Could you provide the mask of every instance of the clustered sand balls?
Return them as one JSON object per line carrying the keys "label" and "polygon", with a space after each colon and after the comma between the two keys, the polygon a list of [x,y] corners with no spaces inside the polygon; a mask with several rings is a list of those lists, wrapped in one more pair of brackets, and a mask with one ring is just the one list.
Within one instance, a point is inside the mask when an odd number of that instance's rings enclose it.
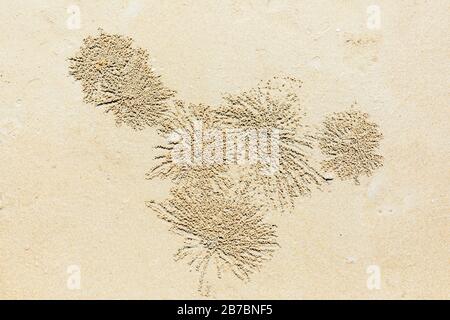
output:
{"label": "clustered sand balls", "polygon": [[[171,140],[169,137],[165,145],[160,145],[155,147],[158,151],[163,152],[154,158],[159,161],[146,175],[147,180],[157,178],[171,180],[179,185],[185,185],[199,189],[208,189],[216,187],[225,188],[231,183],[229,178],[225,174],[228,168],[223,163],[211,161],[211,164],[205,165],[195,165],[177,162],[173,157],[174,151],[183,141],[179,139]],[[188,104],[179,100],[177,100],[172,103],[171,109],[160,122],[158,126],[159,133],[164,136],[168,136],[181,129],[188,134],[190,139],[193,140],[196,133],[195,128],[195,121],[201,122],[203,129],[217,128],[216,120],[212,118],[214,115],[213,107],[202,104]],[[202,140],[206,145],[207,139],[202,135]],[[192,147],[190,157],[194,157],[194,151]]]}
{"label": "clustered sand balls", "polygon": [[102,31],[99,36],[95,37],[90,36],[85,39],[79,53],[74,57],[70,58],[70,73],[75,79],[80,81],[83,89],[85,102],[97,106],[102,106],[106,108],[106,112],[114,113],[117,124],[126,124],[135,129],[142,129],[146,127],[155,125],[164,114],[168,111],[166,101],[175,95],[175,92],[165,87],[162,83],[159,76],[155,75],[148,63],[148,53],[140,48],[134,48],[132,39],[124,36],[107,34]]}
{"label": "clustered sand balls", "polygon": [[196,271],[200,272],[199,291],[204,292],[206,287],[204,281],[209,265],[220,279],[223,270],[229,270],[241,280],[248,280],[251,274],[259,269],[265,261],[270,258],[278,245],[276,241],[276,226],[264,222],[264,214],[260,207],[245,196],[240,195],[230,190],[224,192],[202,189],[196,191],[188,186],[183,186],[172,190],[173,198],[161,204],[157,204],[151,201],[146,204],[159,213],[159,217],[170,223],[173,231],[184,236],[184,246],[178,250],[175,256],[175,260],[186,260]]}
{"label": "clustered sand balls", "polygon": [[303,124],[299,94],[302,85],[301,81],[292,77],[274,77],[266,81],[262,81],[256,87],[238,94],[228,94],[224,96],[224,101],[217,111],[224,126],[243,129],[250,128],[262,129],[267,128],[276,128],[279,132],[280,161],[278,170],[269,175],[264,174],[260,164],[245,168],[241,177],[241,182],[249,185],[255,191],[255,196],[263,197],[269,203],[272,208],[281,209],[287,207],[293,207],[295,198],[310,194],[313,188],[321,185],[327,180],[314,167],[309,156],[309,152],[313,147],[313,138],[307,126]]}
{"label": "clustered sand balls", "polygon": [[323,128],[319,135],[319,144],[322,151],[328,158],[322,162],[322,168],[326,171],[332,171],[342,180],[352,179],[359,185],[359,177],[362,175],[370,176],[374,170],[382,166],[383,157],[376,153],[382,136],[377,124],[370,122],[368,114],[355,110],[349,110],[347,111],[335,113],[327,117],[323,124]]}
{"label": "clustered sand balls", "polygon": [[[279,143],[279,169],[271,175],[263,175],[260,163],[246,165],[232,164],[225,162],[199,166],[192,166],[174,161],[172,151],[182,142],[169,140],[163,145],[156,146],[158,163],[147,174],[148,179],[167,179],[175,183],[168,199],[159,203],[148,201],[146,205],[157,212],[159,217],[171,224],[171,230],[184,238],[184,244],[175,255],[176,260],[184,260],[195,270],[199,272],[199,293],[205,293],[205,276],[213,271],[219,278],[227,270],[242,280],[248,280],[251,274],[260,269],[265,261],[271,258],[278,245],[277,241],[276,226],[265,222],[268,210],[281,210],[294,208],[296,198],[308,195],[325,183],[329,183],[334,178],[325,178],[322,172],[331,172],[342,180],[353,179],[358,185],[361,175],[370,176],[383,162],[382,156],[376,153],[382,136],[378,126],[369,120],[369,116],[353,106],[348,110],[327,116],[320,130],[314,131],[306,125],[304,119],[305,113],[300,102],[301,81],[292,77],[276,77],[260,83],[254,88],[235,94],[225,94],[219,106],[186,103],[175,99],[175,91],[165,87],[160,76],[155,74],[148,62],[148,53],[143,49],[133,47],[133,39],[119,35],[113,35],[100,31],[100,35],[87,37],[79,52],[69,60],[70,74],[81,83],[85,102],[100,107],[105,107],[105,111],[114,114],[117,124],[125,124],[136,130],[156,126],[158,134],[165,137],[182,128],[192,140],[196,134],[195,123],[200,121],[205,129],[215,129],[222,136],[228,129],[276,129]],[[322,162],[316,160],[313,154],[317,148],[325,158]],[[263,143],[257,135],[258,145]]]}

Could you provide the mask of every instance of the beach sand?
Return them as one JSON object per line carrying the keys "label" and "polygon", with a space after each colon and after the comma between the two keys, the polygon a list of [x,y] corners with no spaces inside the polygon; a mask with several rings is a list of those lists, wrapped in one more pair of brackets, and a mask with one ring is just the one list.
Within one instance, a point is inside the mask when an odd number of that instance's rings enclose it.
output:
{"label": "beach sand", "polygon": [[300,100],[312,126],[321,124],[326,115],[344,110],[356,102],[379,127],[383,135],[379,150],[384,164],[369,177],[362,176],[358,183],[338,180],[297,199],[293,212],[272,212],[267,215],[268,222],[277,225],[279,247],[247,283],[227,273],[215,282],[209,293],[212,299],[450,299],[449,202],[449,62],[450,46],[448,13],[449,1],[331,1],[233,0],[225,1],[188,0],[166,1],[28,1],[0,2],[0,20],[4,26],[0,41],[0,299],[201,299],[198,290],[198,274],[189,270],[185,263],[175,262],[173,256],[182,245],[182,239],[169,232],[170,226],[145,205],[147,200],[164,201],[173,185],[169,180],[145,180],[145,174],[156,164],[154,147],[165,142],[153,128],[135,130],[125,125],[118,126],[113,116],[83,101],[82,85],[69,75],[69,59],[77,53],[86,37],[98,34],[98,30],[131,37],[136,45],[148,51],[151,65],[167,87],[177,91],[177,97],[191,103],[220,104],[223,94],[253,87],[261,81],[283,73],[302,80]]}

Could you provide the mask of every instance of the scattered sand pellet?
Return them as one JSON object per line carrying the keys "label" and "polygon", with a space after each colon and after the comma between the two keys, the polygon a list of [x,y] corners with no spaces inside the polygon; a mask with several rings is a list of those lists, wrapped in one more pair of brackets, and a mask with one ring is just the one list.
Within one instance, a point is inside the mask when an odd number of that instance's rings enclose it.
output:
{"label": "scattered sand pellet", "polygon": [[311,162],[308,153],[313,147],[313,137],[309,133],[308,127],[302,122],[303,117],[299,94],[302,85],[301,81],[292,77],[275,77],[267,81],[262,82],[256,87],[235,95],[228,94],[224,98],[224,103],[218,112],[220,118],[226,127],[242,128],[271,129],[279,130],[279,169],[272,174],[268,175],[262,170],[263,164],[259,164],[247,167],[242,170],[241,183],[247,185],[255,191],[255,197],[261,197],[273,207],[282,209],[288,206],[293,207],[294,199],[300,196],[309,194],[314,186],[320,186],[325,180]]}
{"label": "scattered sand pellet", "polygon": [[[213,152],[211,158],[207,158],[205,150],[209,148],[213,150],[219,148],[223,149],[223,139],[217,147],[215,139],[210,139],[205,135],[206,130],[213,128],[218,128],[216,122],[213,118],[214,114],[212,107],[202,104],[187,104],[182,101],[175,101],[172,108],[167,114],[161,123],[159,132],[166,138],[166,144],[156,146],[157,150],[164,152],[154,158],[159,162],[146,174],[147,179],[161,178],[162,179],[169,179],[179,184],[188,185],[192,188],[228,188],[230,181],[226,174],[228,168],[223,160],[223,150],[220,160],[216,159]],[[172,157],[177,150],[186,150],[185,154],[178,154],[178,156],[187,158],[190,162],[182,162]],[[185,132],[188,142],[178,133]],[[199,149],[195,142],[196,139],[201,142]]]}
{"label": "scattered sand pellet", "polygon": [[[171,191],[171,197],[160,204],[150,200],[146,205],[158,213],[159,217],[171,224],[171,230],[184,238],[184,244],[175,255],[176,260],[184,260],[199,273],[199,293],[210,290],[205,283],[208,273],[220,278],[223,272],[230,271],[240,279],[246,280],[270,258],[277,246],[276,226],[264,222],[267,210],[293,208],[295,199],[310,193],[331,178],[325,178],[316,167],[312,154],[318,142],[321,151],[327,158],[322,163],[322,170],[334,172],[341,180],[353,179],[357,184],[361,175],[371,175],[375,169],[382,166],[383,157],[375,153],[382,137],[377,124],[369,121],[367,114],[352,109],[327,116],[318,135],[312,135],[306,123],[300,97],[302,82],[292,77],[274,77],[248,90],[235,94],[226,94],[221,105],[214,107],[203,104],[191,104],[172,99],[176,93],[165,87],[148,63],[148,54],[145,50],[133,47],[133,39],[124,36],[107,34],[101,31],[99,36],[86,38],[78,54],[70,59],[70,74],[81,83],[85,101],[114,114],[117,124],[125,124],[137,130],[154,125],[167,142],[155,148],[161,152],[155,159],[157,163],[147,174],[148,179],[159,178],[172,180],[176,185]],[[226,136],[233,130],[249,132],[254,129],[259,159],[255,162],[231,163],[226,155],[230,147]],[[364,40],[346,40],[349,47],[365,47],[372,43]],[[270,162],[261,161],[262,151]],[[246,148],[255,141],[245,140]],[[200,151],[195,144],[200,136]],[[214,129],[217,134],[213,137],[210,129]],[[215,150],[215,155],[204,150]],[[186,161],[179,161],[184,154]],[[269,134],[265,138],[260,132]],[[276,155],[276,166],[272,166]],[[267,172],[268,166],[274,171]]]}
{"label": "scattered sand pellet", "polygon": [[147,126],[153,126],[158,122],[167,110],[166,100],[174,96],[175,92],[165,87],[162,83],[159,76],[155,75],[148,63],[149,55],[145,50],[133,47],[133,40],[128,37],[108,34],[101,31],[100,35],[95,37],[90,36],[86,38],[78,54],[70,59],[70,74],[77,80],[81,82],[85,102],[106,108],[106,112],[114,113],[117,124],[126,124],[135,129],[142,129]]}
{"label": "scattered sand pellet", "polygon": [[160,204],[153,202],[147,202],[148,206],[156,211],[159,217],[172,224],[171,230],[184,237],[184,246],[178,250],[175,256],[176,260],[185,260],[193,268],[200,273],[199,291],[203,291],[205,277],[210,267],[220,279],[223,271],[230,271],[241,280],[248,280],[251,274],[261,268],[263,262],[271,258],[273,252],[278,246],[276,239],[276,226],[264,222],[264,214],[257,205],[253,204],[251,199],[242,194],[218,193],[211,191],[203,191],[184,187],[172,191],[172,198]]}
{"label": "scattered sand pellet", "polygon": [[379,131],[378,125],[370,121],[368,114],[355,110],[350,110],[342,112],[337,112],[327,117],[323,124],[323,128],[319,136],[319,145],[321,150],[328,158],[322,162],[323,170],[333,172],[342,180],[352,179],[359,185],[359,177],[362,175],[370,176],[374,170],[382,166],[383,157],[376,152],[383,134]]}

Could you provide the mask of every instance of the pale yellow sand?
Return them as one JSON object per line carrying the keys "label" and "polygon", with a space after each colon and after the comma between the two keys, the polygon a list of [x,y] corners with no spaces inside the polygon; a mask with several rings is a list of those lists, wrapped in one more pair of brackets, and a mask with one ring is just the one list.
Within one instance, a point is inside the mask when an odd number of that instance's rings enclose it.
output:
{"label": "pale yellow sand", "polygon": [[[449,169],[449,42],[448,1],[219,1],[76,1],[81,15],[81,28],[77,30],[66,2],[42,1],[1,2],[0,19],[6,27],[0,38],[0,111],[0,298],[139,298],[198,298],[198,274],[173,261],[173,255],[183,242],[168,232],[168,225],[145,206],[145,200],[165,200],[171,185],[167,182],[145,180],[145,174],[155,163],[153,146],[163,142],[152,129],[136,132],[125,126],[117,127],[114,118],[84,102],[80,84],[68,75],[68,58],[77,52],[84,38],[97,33],[98,28],[132,37],[138,46],[149,51],[152,65],[168,87],[177,91],[182,99],[195,103],[219,104],[222,93],[241,91],[277,74],[289,74],[302,80],[302,103],[318,125],[328,113],[342,111],[356,101],[380,127],[383,134],[380,151],[384,158],[383,165],[370,178],[362,177],[358,186],[351,181],[334,183],[322,191],[297,200],[294,213],[268,215],[270,222],[278,225],[278,242],[281,246],[248,283],[227,275],[215,284],[211,298],[285,298],[294,299],[327,298],[449,298]],[[366,12],[370,4],[378,5],[381,19],[378,30],[373,20],[373,8]],[[375,282],[379,270],[380,287]]]}

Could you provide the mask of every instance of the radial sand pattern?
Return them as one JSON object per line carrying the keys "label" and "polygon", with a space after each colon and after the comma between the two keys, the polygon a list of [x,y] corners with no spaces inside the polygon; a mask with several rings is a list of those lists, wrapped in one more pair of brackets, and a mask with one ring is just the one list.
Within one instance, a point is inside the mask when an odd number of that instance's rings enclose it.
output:
{"label": "radial sand pattern", "polygon": [[[79,52],[70,59],[70,74],[81,83],[85,102],[104,107],[115,116],[117,124],[126,124],[137,130],[156,125],[159,134],[167,139],[165,143],[156,147],[163,153],[156,157],[157,163],[147,174],[147,178],[171,179],[178,185],[171,190],[171,197],[161,203],[150,201],[146,204],[158,213],[159,217],[171,224],[171,230],[184,238],[184,244],[175,254],[176,260],[184,260],[200,273],[199,291],[203,292],[207,275],[212,273],[220,277],[225,270],[245,281],[268,260],[278,246],[275,226],[264,221],[268,207],[282,208],[293,206],[295,198],[310,194],[312,190],[328,180],[317,171],[312,152],[317,138],[321,152],[328,157],[322,164],[324,171],[332,171],[343,180],[354,179],[357,183],[361,174],[369,175],[382,164],[383,157],[375,153],[382,136],[377,125],[369,121],[367,114],[353,110],[335,113],[327,117],[320,132],[315,136],[309,133],[299,95],[303,82],[291,77],[275,77],[241,93],[224,95],[222,104],[216,108],[203,104],[190,104],[173,99],[175,92],[165,87],[148,63],[149,55],[145,50],[133,47],[133,39],[124,36],[107,34],[102,31],[98,36],[86,38]],[[237,145],[230,146],[229,133],[244,132],[244,145],[249,149],[243,153]],[[234,158],[248,157],[249,162],[230,161],[230,150],[235,151]],[[256,140],[257,162],[250,160]]]}
{"label": "radial sand pattern", "polygon": [[321,163],[324,170],[333,172],[342,180],[352,179],[358,184],[361,175],[370,176],[374,170],[382,166],[383,161],[383,157],[376,152],[382,138],[382,134],[379,130],[378,125],[370,121],[368,114],[362,112],[357,110],[346,110],[348,111],[338,112],[326,117],[322,130],[319,134],[319,145],[322,151],[328,158]]}
{"label": "radial sand pattern", "polygon": [[186,260],[190,266],[200,273],[200,283],[199,290],[203,289],[205,276],[209,268],[213,268],[219,279],[223,271],[229,270],[241,280],[248,280],[252,273],[259,270],[263,262],[271,258],[273,252],[278,246],[276,239],[276,226],[264,222],[264,214],[259,206],[254,204],[244,195],[210,191],[183,187],[172,191],[172,198],[160,204],[151,201],[146,204],[158,213],[159,217],[170,223],[172,231],[184,237],[184,246],[178,250],[175,256],[176,260]]}
{"label": "radial sand pattern", "polygon": [[[219,127],[212,107],[202,104],[187,104],[182,101],[175,101],[171,109],[161,121],[159,133],[165,137],[167,142],[163,145],[155,147],[164,152],[154,158],[159,162],[147,173],[148,180],[158,177],[164,179],[170,179],[178,183],[200,188],[209,188],[217,186],[223,188],[229,187],[230,180],[226,174],[227,168],[223,158],[223,141],[222,132]],[[208,134],[210,129],[216,129],[215,134]]]}
{"label": "radial sand pattern", "polygon": [[100,35],[95,37],[90,36],[84,39],[84,44],[76,55],[70,59],[70,74],[77,80],[81,82],[85,102],[105,107],[107,112],[114,113],[117,124],[126,124],[135,129],[142,129],[146,126],[154,126],[163,114],[167,111],[166,100],[174,96],[175,92],[165,87],[158,76],[154,74],[151,67],[148,63],[149,55],[144,49],[133,47],[133,39],[124,36],[107,34],[101,31]]}
{"label": "radial sand pattern", "polygon": [[[250,189],[256,190],[255,195],[260,195],[274,207],[281,208],[288,206],[292,207],[296,197],[309,194],[314,186],[319,186],[326,180],[314,167],[309,154],[313,147],[313,136],[308,133],[308,128],[303,122],[302,108],[300,103],[299,92],[302,84],[300,80],[290,77],[275,77],[265,82],[262,82],[256,87],[238,94],[229,94],[224,96],[224,102],[218,112],[218,116],[226,127],[246,129],[265,129],[269,131],[268,148],[269,152],[274,152],[276,142],[279,156],[277,169],[268,174],[263,168],[268,164],[262,163],[246,167],[242,172],[241,183],[248,185]],[[258,150],[260,157],[266,148],[258,136]]]}

